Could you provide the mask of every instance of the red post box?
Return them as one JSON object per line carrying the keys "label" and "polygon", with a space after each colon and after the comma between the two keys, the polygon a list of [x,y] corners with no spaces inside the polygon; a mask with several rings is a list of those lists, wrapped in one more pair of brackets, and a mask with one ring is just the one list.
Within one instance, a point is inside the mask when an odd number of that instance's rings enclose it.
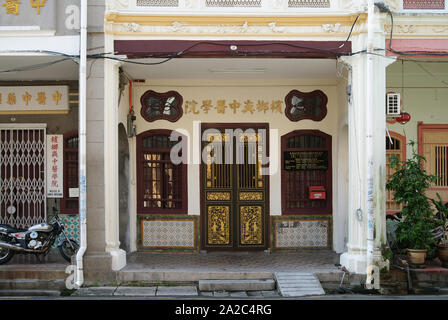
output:
{"label": "red post box", "polygon": [[309,199],[314,200],[322,199],[326,199],[326,191],[324,186],[310,186],[309,189]]}

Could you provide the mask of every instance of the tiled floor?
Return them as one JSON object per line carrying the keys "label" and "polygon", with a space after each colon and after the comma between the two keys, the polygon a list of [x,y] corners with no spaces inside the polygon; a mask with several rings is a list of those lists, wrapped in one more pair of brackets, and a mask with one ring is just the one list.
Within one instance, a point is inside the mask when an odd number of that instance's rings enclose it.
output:
{"label": "tiled floor", "polygon": [[291,253],[267,253],[263,252],[251,253],[226,253],[220,252],[210,253],[160,253],[140,252],[127,255],[127,265],[123,270],[129,268],[136,269],[140,268],[158,270],[176,270],[209,271],[215,270],[236,271],[295,271],[299,270],[316,271],[322,270],[323,271],[338,270],[335,264],[339,262],[339,255],[332,251],[328,250],[303,250],[303,251]]}

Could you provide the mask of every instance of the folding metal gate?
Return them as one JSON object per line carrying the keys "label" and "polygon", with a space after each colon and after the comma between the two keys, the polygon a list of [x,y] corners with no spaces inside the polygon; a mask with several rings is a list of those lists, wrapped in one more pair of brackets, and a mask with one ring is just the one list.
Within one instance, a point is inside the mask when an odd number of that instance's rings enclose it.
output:
{"label": "folding metal gate", "polygon": [[21,127],[17,125],[0,125],[0,223],[5,223],[19,228],[23,228],[46,221],[46,179],[45,170],[46,148],[46,132],[45,125],[28,125]]}

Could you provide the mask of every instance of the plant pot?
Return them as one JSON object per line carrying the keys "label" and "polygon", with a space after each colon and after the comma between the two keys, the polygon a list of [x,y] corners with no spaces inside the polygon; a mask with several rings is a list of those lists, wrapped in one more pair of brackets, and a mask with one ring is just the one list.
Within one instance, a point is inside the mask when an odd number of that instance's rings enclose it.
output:
{"label": "plant pot", "polygon": [[437,249],[438,255],[439,258],[442,263],[442,267],[447,268],[448,268],[448,245],[446,244],[439,244]]}
{"label": "plant pot", "polygon": [[426,249],[422,250],[418,249],[407,249],[407,253],[408,259],[411,264],[420,265],[424,265],[427,252],[427,250]]}

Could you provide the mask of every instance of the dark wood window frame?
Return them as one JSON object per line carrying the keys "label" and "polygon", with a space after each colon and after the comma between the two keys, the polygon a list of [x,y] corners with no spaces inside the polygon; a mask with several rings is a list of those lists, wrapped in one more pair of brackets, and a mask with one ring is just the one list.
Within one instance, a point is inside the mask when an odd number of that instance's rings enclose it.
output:
{"label": "dark wood window frame", "polygon": [[[158,120],[166,120],[171,122],[175,122],[181,118],[183,114],[182,104],[183,100],[182,96],[176,91],[170,91],[163,93],[159,93],[152,90],[148,90],[142,95],[140,100],[142,107],[140,113],[141,115],[146,121],[151,122]],[[159,114],[155,115],[149,115],[148,110],[153,107],[148,104],[148,100],[151,98],[155,98],[153,99],[161,103],[159,105],[155,106]],[[175,110],[177,112],[173,115],[168,115],[164,114],[164,110],[169,102],[168,99],[172,97],[176,98],[175,99],[174,104],[170,104],[169,107]]]}
{"label": "dark wood window frame", "polygon": [[[143,176],[144,178],[144,168],[143,164],[148,160],[143,160],[145,151],[153,153],[169,154],[171,149],[169,148],[144,148],[143,143],[143,139],[153,136],[164,136],[169,138],[173,130],[161,129],[156,129],[143,132],[137,135],[137,177],[137,206],[138,214],[187,214],[188,210],[188,191],[187,187],[188,183],[187,176],[187,166],[186,162],[187,156],[187,148],[188,142],[187,137],[177,132],[180,137],[181,137],[183,145],[182,152],[183,162],[179,166],[181,167],[180,172],[180,186],[179,190],[181,194],[180,203],[182,207],[178,208],[144,207],[143,203],[145,194]],[[177,145],[177,141],[172,143]],[[165,190],[165,185],[161,188]],[[179,183],[179,181],[174,181],[175,183]],[[159,163],[163,162],[162,159]]]}
{"label": "dark wood window frame", "polygon": [[[395,145],[391,144],[388,136],[386,133],[386,181],[388,181],[389,177],[392,172],[390,172],[389,162],[388,158],[393,155],[399,155],[401,161],[406,161],[406,137],[395,132],[389,131],[390,136],[392,139]],[[400,209],[388,209],[388,202],[396,204],[393,200],[393,195],[392,191],[386,190],[386,215],[394,215],[402,210],[402,206],[399,205]]]}
{"label": "dark wood window frame", "polygon": [[[311,92],[304,93],[297,90],[293,90],[289,92],[285,98],[285,103],[286,107],[285,112],[286,117],[291,121],[296,122],[302,120],[309,119],[315,121],[320,121],[324,119],[327,114],[327,106],[328,99],[324,92],[320,90],[315,90]],[[299,107],[304,109],[304,113],[299,115],[292,114],[292,112],[298,108],[297,105],[293,105],[292,102],[293,96],[303,100],[305,102]],[[314,106],[310,104],[312,99],[317,97],[321,99],[321,103],[319,106],[321,111],[318,115],[313,114],[313,110]]]}
{"label": "dark wood window frame", "polygon": [[[282,215],[295,215],[293,214],[302,215],[316,215],[320,214],[327,215],[332,215],[332,136],[318,130],[296,130],[286,134],[281,137],[281,174],[282,190],[281,194],[282,206]],[[309,208],[288,208],[287,201],[287,171],[285,170],[284,151],[328,151],[328,168],[326,171],[325,176],[326,200],[312,200],[315,201],[325,201],[325,207]],[[301,136],[316,136],[325,138],[325,148],[287,148],[287,141],[292,138]],[[296,181],[296,183],[304,183],[301,181]],[[307,194],[307,189],[304,193]]]}
{"label": "dark wood window frame", "polygon": [[[78,188],[78,146],[79,140],[76,148],[72,148],[68,145],[69,139],[78,139],[78,131],[71,131],[63,135],[63,161],[64,165],[63,172],[63,198],[61,198],[60,207],[60,212],[64,214],[79,214],[79,197],[71,198],[69,196],[69,188]],[[71,170],[70,165],[76,163],[76,173]]]}

